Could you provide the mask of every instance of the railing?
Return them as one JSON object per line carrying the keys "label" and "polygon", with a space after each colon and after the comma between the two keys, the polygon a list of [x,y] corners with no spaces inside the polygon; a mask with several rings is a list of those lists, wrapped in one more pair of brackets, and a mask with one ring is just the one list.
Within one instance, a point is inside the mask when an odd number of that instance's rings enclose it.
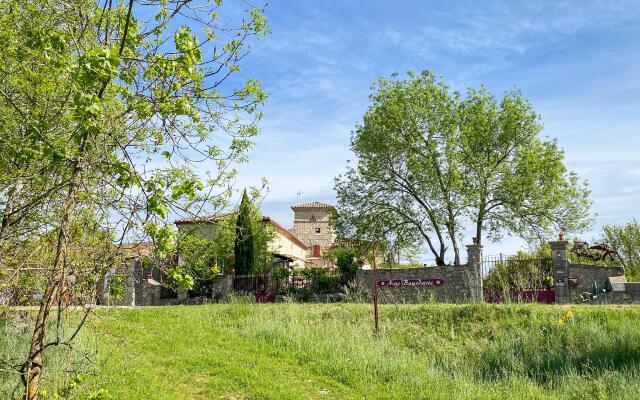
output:
{"label": "railing", "polygon": [[233,290],[237,292],[248,293],[259,295],[283,293],[292,290],[306,289],[315,290],[322,290],[328,279],[333,280],[339,279],[339,275],[337,271],[331,270],[322,270],[315,274],[308,271],[306,273],[300,272],[284,277],[280,277],[267,274],[259,275],[242,275],[233,277]]}
{"label": "railing", "polygon": [[531,291],[545,290],[553,286],[553,271],[551,258],[532,258],[517,256],[498,255],[498,256],[483,257],[482,266],[482,276],[485,281],[485,285],[506,287],[512,290]]}

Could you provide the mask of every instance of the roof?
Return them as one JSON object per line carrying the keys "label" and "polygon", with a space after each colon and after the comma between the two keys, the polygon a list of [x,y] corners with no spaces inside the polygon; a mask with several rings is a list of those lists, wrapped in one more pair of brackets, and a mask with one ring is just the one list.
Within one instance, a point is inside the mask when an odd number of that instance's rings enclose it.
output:
{"label": "roof", "polygon": [[312,202],[308,203],[305,203],[291,206],[292,210],[301,209],[324,209],[328,208],[330,209],[334,209],[336,208],[332,205],[328,204],[319,202]]}
{"label": "roof", "polygon": [[[271,218],[267,216],[263,216],[261,221],[268,223],[274,227],[279,233],[293,242],[297,245],[306,250],[308,246],[293,234],[275,221]],[[220,215],[208,216],[196,217],[178,220],[174,222],[177,225],[189,224],[198,223],[210,223],[214,224],[219,222],[225,218],[229,217],[229,213],[225,215]]]}
{"label": "roof", "polygon": [[118,246],[118,250],[124,252],[128,252],[128,255],[130,258],[147,257],[151,256],[156,245],[152,242],[136,242],[134,243],[123,243]]}
{"label": "roof", "polygon": [[217,223],[221,221],[225,218],[229,217],[230,214],[218,214],[216,215],[212,215],[198,216],[189,218],[179,219],[173,222],[177,225],[197,223]]}

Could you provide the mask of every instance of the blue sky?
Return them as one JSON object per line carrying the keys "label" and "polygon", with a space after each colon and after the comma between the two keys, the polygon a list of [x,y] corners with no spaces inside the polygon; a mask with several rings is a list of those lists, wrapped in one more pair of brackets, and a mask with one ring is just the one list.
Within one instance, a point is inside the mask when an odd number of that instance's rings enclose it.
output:
{"label": "blue sky", "polygon": [[[270,191],[263,205],[263,212],[289,227],[293,221],[289,206],[297,201],[297,192],[302,191],[299,202],[316,201],[334,203],[333,178],[344,170],[347,160],[353,158],[348,146],[350,133],[367,108],[371,84],[380,76],[429,69],[444,77],[453,89],[462,90],[484,84],[497,95],[516,86],[532,101],[545,126],[543,135],[557,139],[565,150],[568,167],[590,182],[594,204],[592,211],[598,214],[596,228],[583,236],[588,239],[596,235],[602,223],[621,223],[633,217],[640,217],[640,2],[534,1],[475,2],[379,1],[294,1],[272,0],[266,10],[273,33],[252,46],[252,51],[243,66],[243,73],[260,79],[270,96],[261,125],[261,134],[250,153],[251,162],[240,167],[238,187],[258,185],[263,177],[268,178]],[[520,240],[507,238],[499,244],[485,243],[485,254],[509,253],[524,245]]]}

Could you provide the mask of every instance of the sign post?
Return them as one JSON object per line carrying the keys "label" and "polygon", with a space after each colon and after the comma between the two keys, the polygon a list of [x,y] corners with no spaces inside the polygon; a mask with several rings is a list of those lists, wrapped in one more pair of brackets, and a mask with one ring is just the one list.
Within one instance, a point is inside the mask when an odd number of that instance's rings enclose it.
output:
{"label": "sign post", "polygon": [[373,258],[373,268],[374,290],[374,314],[375,334],[377,337],[379,330],[379,326],[378,303],[378,287],[377,266],[375,252],[375,244],[372,250]]}

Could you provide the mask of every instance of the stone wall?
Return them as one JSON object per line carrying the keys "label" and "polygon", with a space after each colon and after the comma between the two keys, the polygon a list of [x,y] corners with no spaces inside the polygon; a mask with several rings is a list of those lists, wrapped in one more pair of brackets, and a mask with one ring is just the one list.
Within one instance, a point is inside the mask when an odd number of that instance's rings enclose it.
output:
{"label": "stone wall", "polygon": [[640,282],[622,282],[620,287],[616,288],[614,284],[613,292],[607,293],[604,297],[604,302],[614,304],[640,304]]}
{"label": "stone wall", "polygon": [[190,223],[184,223],[176,225],[180,234],[185,235],[192,235],[202,239],[211,240],[215,239],[217,235],[216,228],[217,223],[207,222],[192,222]]}
{"label": "stone wall", "polygon": [[[141,263],[135,259],[128,259],[119,266],[110,270],[101,278],[97,281],[97,300],[99,305],[126,306],[134,306],[136,303],[136,295],[139,295],[136,290],[136,286],[141,277]],[[109,294],[111,284],[114,279],[122,279],[122,299],[117,299],[112,298]]]}
{"label": "stone wall", "polygon": [[230,275],[219,275],[214,278],[212,286],[213,286],[213,293],[212,300],[219,302],[224,302],[228,301],[233,288],[233,277]]}
{"label": "stone wall", "polygon": [[[409,303],[424,302],[432,300],[442,302],[456,303],[467,302],[475,302],[480,300],[482,291],[478,277],[478,270],[472,266],[463,265],[461,266],[429,267],[421,268],[391,269],[381,269],[377,270],[378,281],[395,280],[443,280],[442,284],[438,286],[417,286],[379,287],[379,302],[384,303]],[[374,275],[373,270],[365,270],[359,269],[356,275],[356,285],[368,298],[372,298]]]}
{"label": "stone wall", "polygon": [[187,297],[187,293],[183,291],[179,292],[177,297],[162,298],[162,284],[152,278],[144,278],[137,286],[139,293],[135,305],[138,306],[154,306],[184,304],[197,304],[217,302],[224,302],[228,301],[232,290],[232,275],[219,275],[213,278],[212,289],[212,296],[205,298],[201,297],[193,298]]}
{"label": "stone wall", "polygon": [[592,303],[634,303],[637,299],[640,303],[640,286],[627,283],[624,274],[624,268],[617,266],[600,266],[568,263],[567,252],[568,242],[562,239],[550,242],[553,261],[553,271],[555,286],[556,304],[562,304],[578,302],[582,301],[581,295],[586,292],[592,293],[594,282],[602,286],[607,285],[610,292],[604,295],[600,294],[592,300]]}
{"label": "stone wall", "polygon": [[575,264],[569,263],[568,269],[569,281],[569,294],[571,299],[575,299],[584,292],[591,292],[593,282],[596,282],[601,285],[606,282],[608,277],[624,276],[624,267],[614,267],[598,266],[579,264]]}

